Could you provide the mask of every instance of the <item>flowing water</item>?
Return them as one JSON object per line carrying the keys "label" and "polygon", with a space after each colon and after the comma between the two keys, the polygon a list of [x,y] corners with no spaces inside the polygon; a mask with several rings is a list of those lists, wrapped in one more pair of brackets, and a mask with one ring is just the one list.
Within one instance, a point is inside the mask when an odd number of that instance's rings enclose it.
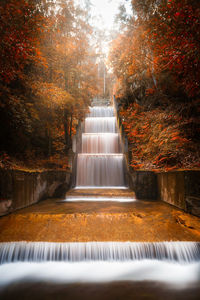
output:
{"label": "flowing water", "polygon": [[85,131],[82,135],[82,153],[79,153],[77,159],[76,188],[101,188],[108,187],[124,188],[126,185],[125,181],[124,160],[124,155],[122,154],[119,139],[119,133],[117,133],[116,118],[114,115],[114,109],[110,106],[95,106],[90,108],[90,113],[85,120]]}
{"label": "flowing water", "polygon": [[82,135],[82,153],[120,153],[119,136],[117,133],[101,133],[97,134],[91,133],[86,133]]}
{"label": "flowing water", "polygon": [[192,242],[159,242],[155,243],[141,242],[88,242],[60,243],[38,242],[12,242],[10,243],[0,243],[0,264],[22,261],[36,262],[43,261],[67,261],[71,262],[88,261],[137,261],[147,259],[153,260],[151,259],[170,261],[174,262],[175,261],[185,264],[199,261],[200,257],[200,243]]}
{"label": "flowing water", "polygon": [[[108,300],[113,299],[152,299],[156,300],[161,299],[198,299],[200,276],[200,243],[190,242],[171,242],[149,243],[115,242],[60,243],[36,242],[12,242],[12,243],[0,243],[0,298],[3,299],[55,299],[104,299]],[[123,293],[119,292],[122,287]]]}
{"label": "flowing water", "polygon": [[[120,242],[50,243],[46,242],[13,242],[9,243],[0,243],[0,299],[49,299],[70,299],[114,300],[119,299],[150,300],[198,300],[200,293],[200,242],[162,242],[158,243]],[[90,108],[90,113],[85,120],[85,131],[82,135],[82,151],[78,154],[77,161],[76,188],[126,188],[124,165],[124,156],[121,151],[120,144],[113,107],[96,106]],[[88,197],[86,201],[112,201],[111,197]],[[133,199],[120,197],[117,201],[130,201]],[[76,202],[80,200],[79,196],[75,198]],[[80,224],[80,231],[82,226],[87,224]]]}

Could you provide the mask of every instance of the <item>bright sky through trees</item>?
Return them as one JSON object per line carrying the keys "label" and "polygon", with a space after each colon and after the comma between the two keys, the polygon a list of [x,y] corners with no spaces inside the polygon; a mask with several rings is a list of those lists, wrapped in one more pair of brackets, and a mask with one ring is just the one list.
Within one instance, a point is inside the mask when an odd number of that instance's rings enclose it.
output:
{"label": "bright sky through trees", "polygon": [[[92,4],[91,11],[92,15],[94,18],[94,24],[99,27],[102,27],[108,30],[112,29],[114,25],[114,23],[115,17],[118,12],[118,7],[119,9],[120,4],[124,4],[126,6],[127,10],[129,9],[130,11],[130,1],[114,0],[90,0],[91,4]],[[96,20],[95,18],[96,16]]]}
{"label": "bright sky through trees", "polygon": [[[91,21],[90,22],[92,26],[98,30],[102,31],[104,36],[101,42],[102,46],[103,45],[102,49],[103,53],[107,56],[109,49],[109,37],[108,37],[111,30],[116,30],[117,25],[115,24],[115,20],[116,16],[119,12],[119,6],[123,4],[125,7],[128,14],[131,14],[131,1],[129,0],[128,1],[122,0],[76,0],[77,4],[83,7],[86,7],[86,3],[89,4],[90,10]],[[98,37],[94,36],[92,37],[96,38]]]}

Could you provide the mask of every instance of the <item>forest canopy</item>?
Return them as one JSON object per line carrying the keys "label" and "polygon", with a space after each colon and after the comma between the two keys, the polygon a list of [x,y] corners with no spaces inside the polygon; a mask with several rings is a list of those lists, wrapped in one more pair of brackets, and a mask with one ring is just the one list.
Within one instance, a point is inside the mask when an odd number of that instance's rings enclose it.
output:
{"label": "forest canopy", "polygon": [[92,33],[92,29],[88,22],[88,13],[76,5],[73,0],[2,0],[0,4],[0,91],[0,114],[1,126],[0,137],[1,143],[0,150],[4,157],[14,156],[25,159],[44,158],[67,154],[71,146],[71,140],[79,120],[84,117],[91,99],[97,94],[97,75],[96,54],[90,43],[90,37]]}
{"label": "forest canopy", "polygon": [[[1,124],[0,137],[0,166],[6,165],[11,157],[24,161],[36,162],[39,160],[63,158],[61,165],[67,168],[67,158],[72,146],[72,137],[76,132],[76,128],[87,112],[90,101],[104,89],[102,96],[108,95],[113,75],[115,82],[113,91],[118,108],[120,119],[129,142],[129,164],[136,169],[153,169],[198,168],[200,164],[200,155],[199,151],[200,137],[199,115],[200,107],[200,9],[198,0],[131,0],[132,14],[128,15],[122,1],[117,18],[118,22],[113,33],[115,37],[110,44],[109,65],[113,72],[112,76],[108,76],[105,90],[105,65],[102,61],[98,64],[98,57],[106,57],[101,48],[108,36],[100,29],[96,30],[90,21],[90,1],[85,0],[85,8],[79,7],[76,0],[0,0],[0,120]],[[98,45],[91,41],[91,37],[95,37]]]}
{"label": "forest canopy", "polygon": [[178,168],[192,168],[200,166],[199,144],[200,140],[199,114],[200,108],[200,26],[200,9],[198,0],[132,0],[132,16],[121,19],[123,27],[117,37],[112,41],[109,60],[116,79],[114,90],[121,116],[121,121],[128,136],[132,168],[152,169],[161,168],[169,169]]}

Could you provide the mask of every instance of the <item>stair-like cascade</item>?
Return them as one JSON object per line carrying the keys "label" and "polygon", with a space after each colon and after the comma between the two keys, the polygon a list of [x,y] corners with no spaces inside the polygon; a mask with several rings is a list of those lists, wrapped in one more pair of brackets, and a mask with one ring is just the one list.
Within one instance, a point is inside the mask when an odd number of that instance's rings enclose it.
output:
{"label": "stair-like cascade", "polygon": [[[94,283],[106,285],[106,289],[112,286],[114,282],[126,282],[124,288],[125,296],[127,293],[126,285],[129,283],[128,287],[142,281],[142,289],[145,293],[145,284],[160,286],[161,283],[170,284],[171,289],[173,285],[176,289],[184,287],[183,294],[187,286],[190,291],[198,293],[198,288],[190,290],[190,288],[199,287],[200,253],[200,243],[190,242],[163,242],[153,243],[109,242],[63,243],[35,242],[12,242],[10,243],[0,243],[0,297],[2,289],[7,291],[19,285],[20,297],[22,297],[21,286],[26,286],[27,283],[36,284],[37,292],[40,296],[41,283],[45,284],[49,283],[49,287],[56,285],[58,299],[66,299],[66,296],[60,298],[59,289],[59,283],[66,288],[64,296],[68,290],[67,285],[75,284],[75,290],[82,288],[80,293],[84,295],[84,284],[86,284],[85,289],[88,289],[90,283],[92,283],[92,291],[96,289]],[[118,299],[125,299],[124,295]],[[95,299],[93,296],[86,299]],[[199,299],[197,298],[188,298],[191,299]]]}
{"label": "stair-like cascade", "polygon": [[116,131],[116,118],[114,117],[87,117],[85,120],[85,132],[88,133],[108,133],[106,132],[115,133]]}
{"label": "stair-like cascade", "polygon": [[79,154],[77,164],[78,162],[77,177],[77,184],[80,186],[93,186],[98,187],[107,186],[111,187],[120,186],[124,186],[125,182],[124,180],[123,165],[123,154]]}
{"label": "stair-like cascade", "polygon": [[78,188],[90,187],[91,188],[115,188],[124,187],[126,186],[124,169],[124,156],[121,152],[119,138],[119,134],[117,133],[116,118],[114,115],[114,110],[112,106],[95,106],[90,108],[90,113],[85,120],[84,125],[85,132],[82,135],[82,153],[79,153],[77,157],[76,186]]}
{"label": "stair-like cascade", "polygon": [[[94,220],[91,225],[95,233],[95,241],[83,242],[20,242],[0,243],[0,298],[3,288],[7,292],[19,283],[26,287],[26,282],[37,283],[37,289],[45,283],[60,284],[64,286],[74,284],[76,290],[81,288],[81,296],[85,299],[83,289],[85,284],[88,291],[88,284],[92,283],[92,291],[95,287],[94,283],[106,284],[106,290],[116,282],[125,282],[124,288],[125,292],[127,284],[132,285],[140,281],[143,291],[147,294],[144,288],[145,283],[158,286],[158,282],[166,284],[175,285],[175,288],[185,286],[193,288],[199,285],[200,255],[200,242],[115,242],[110,234],[110,242],[102,242],[101,230],[105,230],[95,223],[98,218],[105,222],[106,217],[111,225],[115,216],[119,225],[115,230],[119,232],[117,240],[124,239],[131,225],[137,233],[137,225],[141,223],[141,218],[145,218],[145,214],[134,212],[134,206],[131,206],[131,212],[111,210],[107,213],[95,211],[76,213],[76,204],[70,214],[70,223],[73,217],[81,233],[82,227],[88,232],[90,220]],[[95,121],[101,123],[92,129],[101,128],[99,132],[86,131],[82,136],[82,148],[77,159],[76,189],[73,189],[73,196],[65,201],[113,201],[112,194],[114,189],[119,201],[126,202],[131,200],[121,188],[126,186],[124,172],[124,157],[120,150],[119,135],[116,131],[116,120],[113,116],[113,108],[92,107],[91,112],[92,123],[87,117],[86,122],[95,124]],[[72,229],[72,240],[82,240],[81,235],[75,235]],[[64,223],[69,224],[62,210],[62,215],[55,218],[61,218]],[[109,124],[108,119],[114,120],[114,126],[108,126],[103,123]],[[123,221],[127,226],[124,231],[120,225]],[[102,187],[109,187],[109,193],[103,189],[99,192]],[[135,215],[131,222],[128,215]],[[130,298],[123,295],[121,299]],[[156,227],[151,229],[157,233]],[[144,235],[147,233],[143,227]],[[107,132],[103,132],[107,126]],[[84,240],[90,240],[89,236]],[[94,292],[91,297],[94,299]],[[116,190],[119,186],[121,190]],[[133,234],[133,240],[136,239]],[[125,206],[123,202],[123,210]]]}
{"label": "stair-like cascade", "polygon": [[93,133],[84,133],[82,136],[82,153],[120,153],[119,136],[117,133],[97,133],[99,134]]}
{"label": "stair-like cascade", "polygon": [[114,115],[113,107],[103,106],[93,106],[95,107],[90,107],[90,110],[89,117],[113,117]]}
{"label": "stair-like cascade", "polygon": [[152,260],[162,260],[174,262],[185,263],[199,262],[200,258],[200,243],[190,242],[162,242],[152,243],[144,242],[146,243],[122,242],[88,242],[66,243],[33,242],[13,242],[9,243],[0,243],[0,264],[22,261],[21,262],[27,261],[31,262],[52,261],[67,261],[71,262],[90,261],[135,261],[147,259]]}

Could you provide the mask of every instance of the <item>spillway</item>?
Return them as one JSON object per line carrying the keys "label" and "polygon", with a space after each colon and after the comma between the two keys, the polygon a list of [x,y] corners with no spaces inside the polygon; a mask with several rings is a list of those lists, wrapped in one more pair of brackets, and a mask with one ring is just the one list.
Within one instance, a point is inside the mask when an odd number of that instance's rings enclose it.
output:
{"label": "spillway", "polygon": [[123,155],[103,154],[96,155],[94,154],[79,154],[77,161],[78,166],[77,175],[77,186],[93,186],[97,187],[106,186],[108,187],[121,186],[123,187],[125,183],[124,179],[123,166]]}
{"label": "spillway", "polygon": [[[182,293],[188,292],[186,288],[195,287],[194,291],[198,296],[200,277],[200,243],[190,242],[167,242],[149,243],[113,242],[52,243],[44,242],[13,242],[9,243],[0,243],[0,297],[2,292],[7,293],[14,286],[19,288],[16,291],[23,295],[23,288],[27,285],[36,283],[37,296],[40,296],[42,283],[48,284],[49,288],[56,285],[56,295],[58,299],[67,299],[61,297],[60,293],[59,284],[64,284],[67,292],[73,282],[78,289],[81,288],[81,294],[88,288],[88,284],[98,283],[91,288],[95,290],[101,282],[104,288],[112,288],[114,281],[118,284],[125,281],[124,291],[125,295],[130,296],[129,286],[141,282],[140,293],[146,289],[144,284],[159,287],[162,282],[166,287],[170,283],[170,289],[174,287],[180,291],[178,294],[181,298]],[[124,295],[116,298],[118,299],[124,299]],[[35,299],[35,297],[31,298],[31,293],[28,299]],[[95,299],[91,295],[88,299]],[[199,299],[190,297],[186,299]],[[164,299],[171,299],[170,296]],[[166,296],[163,292],[162,296]]]}
{"label": "spillway", "polygon": [[[19,284],[17,298],[15,290],[13,290],[13,297],[7,299],[66,299],[70,285],[74,284],[71,300],[78,290],[81,296],[75,299],[97,299],[105,299],[105,289],[110,293],[109,287],[115,291],[122,282],[123,295],[110,298],[114,299],[128,299],[133,295],[135,299],[154,299],[183,299],[188,288],[188,300],[199,299],[193,297],[192,290],[198,295],[200,279],[200,242],[194,242],[127,242],[112,242],[112,235],[109,242],[81,242],[65,243],[37,242],[10,242],[0,243],[0,298],[6,299],[8,293]],[[124,156],[121,150],[120,137],[117,131],[117,123],[113,107],[97,106],[90,108],[90,113],[84,121],[84,131],[82,135],[82,146],[80,151],[77,155],[76,182],[76,188],[126,188],[124,165]],[[157,297],[157,289],[162,283],[170,285],[170,289],[164,291],[170,292],[173,284],[179,297],[174,297],[174,291],[166,297],[166,293],[162,293],[161,298]],[[77,214],[73,212],[72,216],[80,227],[80,232],[83,226],[87,229],[87,218],[81,223]],[[87,201],[113,201],[111,197],[86,197]],[[101,218],[107,218],[112,223],[112,213],[94,212]],[[37,298],[44,286],[45,292],[50,289],[50,294],[53,298],[45,297]],[[138,294],[144,293],[144,297],[135,298],[137,284],[138,281],[142,282]],[[152,298],[148,292],[147,283],[150,287],[150,292],[156,285],[156,298]],[[59,284],[64,285],[66,289],[63,298],[58,289]],[[113,212],[125,222],[126,218],[123,213]],[[98,287],[102,283],[103,295],[99,298]],[[94,228],[98,240],[102,228]],[[89,297],[84,297],[85,291],[91,288],[92,292]],[[56,286],[57,293],[51,294],[51,284]],[[124,233],[120,227],[116,229],[124,239]],[[135,214],[138,224],[143,216]],[[137,223],[131,223],[127,226],[134,226],[137,232]],[[75,200],[83,200],[82,196],[78,195]],[[132,200],[121,197],[122,202]],[[30,292],[26,290],[30,283]],[[130,287],[134,289],[130,295]],[[77,235],[76,240],[80,240]],[[24,298],[23,291],[25,286]]]}
{"label": "spillway", "polygon": [[91,117],[113,117],[114,115],[113,107],[105,106],[93,106],[95,107],[90,107],[90,112],[88,116]]}
{"label": "spillway", "polygon": [[120,153],[119,136],[117,133],[97,133],[99,134],[91,133],[86,133],[82,135],[82,153]]}
{"label": "spillway", "polygon": [[60,243],[38,242],[12,242],[10,243],[0,243],[0,264],[22,261],[20,262],[59,261],[79,262],[82,261],[135,261],[149,259],[163,260],[168,261],[182,263],[200,262],[200,243],[194,242],[159,242],[155,243],[141,242],[88,242]]}
{"label": "spillway", "polygon": [[106,132],[115,133],[116,131],[116,118],[114,117],[89,117],[85,119],[85,132],[88,133],[108,133]]}
{"label": "spillway", "polygon": [[76,188],[82,188],[86,187],[95,188],[114,187],[118,188],[120,187],[124,188],[126,186],[124,166],[124,156],[121,151],[119,133],[117,133],[117,125],[116,118],[114,115],[114,110],[112,106],[95,106],[90,108],[90,112],[84,122],[84,133],[82,133],[82,146],[81,153],[77,154]]}

